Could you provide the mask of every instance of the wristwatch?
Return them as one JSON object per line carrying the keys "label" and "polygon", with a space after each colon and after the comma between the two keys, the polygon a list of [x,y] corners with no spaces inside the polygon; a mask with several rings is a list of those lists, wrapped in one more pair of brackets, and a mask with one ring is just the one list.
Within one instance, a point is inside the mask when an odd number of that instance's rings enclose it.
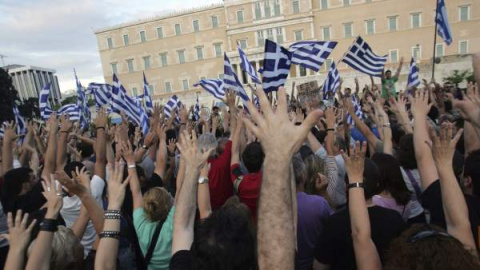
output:
{"label": "wristwatch", "polygon": [[208,177],[201,177],[198,179],[198,183],[201,184],[208,184],[209,180]]}

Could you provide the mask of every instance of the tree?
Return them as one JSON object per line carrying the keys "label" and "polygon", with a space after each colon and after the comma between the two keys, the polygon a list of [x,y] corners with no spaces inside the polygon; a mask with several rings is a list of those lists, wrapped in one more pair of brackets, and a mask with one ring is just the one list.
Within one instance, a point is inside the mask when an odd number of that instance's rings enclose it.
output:
{"label": "tree", "polygon": [[39,118],[41,117],[39,107],[39,103],[38,98],[32,97],[30,97],[21,104],[18,106],[20,113],[24,118],[29,119]]}
{"label": "tree", "polygon": [[0,107],[0,124],[7,120],[14,120],[13,110],[13,106],[16,101],[19,101],[18,92],[14,87],[10,76],[7,71],[0,67],[0,102],[1,106]]}
{"label": "tree", "polygon": [[76,104],[77,102],[77,96],[76,95],[68,97],[63,100],[62,99],[61,105],[63,106],[69,104]]}
{"label": "tree", "polygon": [[467,70],[462,71],[456,70],[454,70],[452,74],[450,76],[443,78],[444,82],[454,84],[458,89],[458,84],[462,83],[465,80],[469,78],[473,75],[473,73]]}

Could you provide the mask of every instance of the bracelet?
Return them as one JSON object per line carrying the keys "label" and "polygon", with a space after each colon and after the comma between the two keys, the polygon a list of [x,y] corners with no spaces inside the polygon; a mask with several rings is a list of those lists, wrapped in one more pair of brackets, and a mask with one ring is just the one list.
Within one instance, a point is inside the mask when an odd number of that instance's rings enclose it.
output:
{"label": "bracelet", "polygon": [[128,164],[128,169],[136,169],[136,164],[130,164],[129,166]]}
{"label": "bracelet", "polygon": [[96,130],[101,129],[103,129],[105,132],[105,127],[96,127]]}
{"label": "bracelet", "polygon": [[60,133],[65,133],[69,134],[69,132],[67,131],[60,131]]}
{"label": "bracelet", "polygon": [[332,131],[330,132],[333,132],[336,130],[333,128],[327,128],[326,131],[328,132]]}
{"label": "bracelet", "polygon": [[109,238],[120,239],[120,232],[118,231],[102,231],[104,232],[100,233],[99,237],[100,239],[103,238]]}
{"label": "bracelet", "polygon": [[348,190],[349,189],[354,188],[364,188],[364,183],[362,182],[354,182],[356,183],[351,183],[347,185]]}
{"label": "bracelet", "polygon": [[40,225],[40,231],[55,232],[57,231],[57,220],[55,219],[44,219]]}
{"label": "bracelet", "polygon": [[121,211],[117,210],[106,210],[105,213],[105,219],[113,219],[117,220],[121,219]]}

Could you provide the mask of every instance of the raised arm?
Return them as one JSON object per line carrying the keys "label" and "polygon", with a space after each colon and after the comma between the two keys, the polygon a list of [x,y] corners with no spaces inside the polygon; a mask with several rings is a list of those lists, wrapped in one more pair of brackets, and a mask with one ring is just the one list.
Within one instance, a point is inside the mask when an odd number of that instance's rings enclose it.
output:
{"label": "raised arm", "polygon": [[404,58],[402,57],[401,56],[400,63],[394,77],[395,77],[397,80],[399,76],[404,62]]}
{"label": "raised arm", "polygon": [[121,152],[123,157],[127,163],[128,171],[128,175],[130,179],[130,189],[132,193],[133,203],[133,208],[134,210],[138,208],[143,207],[143,197],[140,184],[137,173],[135,161],[133,151],[132,145],[128,142],[121,141]]}
{"label": "raised arm", "polygon": [[16,130],[16,125],[13,121],[3,126],[5,127],[4,128],[4,134],[2,152],[2,169],[4,174],[10,170],[13,169],[13,144],[16,139],[18,136],[16,133],[15,128]]}
{"label": "raised arm", "polygon": [[73,127],[73,123],[69,120],[67,115],[63,115],[59,117],[60,127],[60,132],[58,139],[58,143],[56,151],[56,168],[61,169],[59,168],[64,168],[67,162],[67,148],[68,138],[71,131]]}
{"label": "raised arm", "polygon": [[55,169],[56,154],[57,138],[57,123],[56,112],[52,113],[48,122],[49,129],[47,149],[44,158],[44,168],[42,174],[42,179],[46,180],[50,179],[50,175],[54,173]]}
{"label": "raised arm", "polygon": [[166,138],[165,131],[161,125],[159,124],[156,128],[156,132],[157,136],[159,139],[159,146],[157,150],[156,157],[156,162],[154,172],[164,180],[166,167],[167,159],[167,155]]}
{"label": "raised arm", "polygon": [[29,244],[30,240],[31,232],[36,223],[36,219],[32,221],[28,228],[26,227],[28,219],[28,213],[22,216],[22,211],[18,210],[15,217],[16,218],[12,218],[12,214],[10,211],[7,215],[8,234],[0,235],[7,240],[9,244],[9,248],[8,255],[5,262],[4,269],[13,270],[23,270],[25,263],[25,254]]}
{"label": "raised arm", "polygon": [[356,128],[365,136],[367,140],[370,145],[375,146],[378,140],[379,140],[366,124],[356,116],[353,104],[350,100],[345,101],[347,109],[350,115],[354,121]]}
{"label": "raised arm", "polygon": [[[200,217],[200,219],[204,219],[209,217],[211,215],[212,211],[211,207],[210,194],[208,181],[202,181],[204,182],[198,184],[197,198]],[[204,178],[202,179],[208,178],[209,168],[210,170],[210,164],[206,164],[200,171],[200,179]]]}
{"label": "raised arm", "polygon": [[238,121],[235,130],[231,130],[234,132],[232,139],[232,150],[231,161],[230,163],[231,165],[235,164],[240,163],[240,142],[242,134],[244,130],[244,126],[243,121]]}
{"label": "raised arm", "polygon": [[295,241],[293,203],[291,194],[290,171],[292,157],[304,141],[310,129],[318,120],[322,112],[318,110],[311,111],[303,123],[297,126],[289,120],[287,109],[285,88],[280,87],[277,93],[278,101],[278,106],[274,113],[264,91],[256,91],[263,111],[263,116],[257,111],[251,101],[247,105],[253,120],[244,119],[246,127],[252,131],[260,141],[265,153],[264,171],[259,201],[258,224],[258,231],[257,236],[259,269],[286,269],[290,270],[294,268]]}
{"label": "raised arm", "polygon": [[104,108],[99,110],[99,111],[95,120],[96,133],[95,154],[95,162],[94,173],[98,176],[104,180],[106,180],[106,166],[107,162],[106,155],[106,132],[107,124],[108,120],[106,112]]}
{"label": "raised arm", "polygon": [[230,140],[232,139],[234,131],[235,131],[237,123],[237,108],[235,104],[236,96],[235,92],[233,91],[228,91],[226,94],[226,101],[228,106],[230,110],[230,115],[229,113],[230,121],[229,119],[230,125],[230,129],[231,131],[230,136]]}

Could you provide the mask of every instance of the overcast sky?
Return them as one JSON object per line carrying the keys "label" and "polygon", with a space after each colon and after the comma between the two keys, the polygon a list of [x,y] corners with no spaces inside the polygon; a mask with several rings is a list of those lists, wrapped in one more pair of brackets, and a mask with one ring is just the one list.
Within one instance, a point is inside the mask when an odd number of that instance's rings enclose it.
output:
{"label": "overcast sky", "polygon": [[221,0],[76,0],[0,0],[0,24],[2,29],[0,33],[0,53],[7,56],[4,60],[5,64],[19,64],[39,66],[56,70],[62,93],[75,88],[73,68],[77,70],[77,75],[84,86],[93,81],[98,82],[104,82],[96,39],[92,30],[155,15],[160,13],[222,2]]}

